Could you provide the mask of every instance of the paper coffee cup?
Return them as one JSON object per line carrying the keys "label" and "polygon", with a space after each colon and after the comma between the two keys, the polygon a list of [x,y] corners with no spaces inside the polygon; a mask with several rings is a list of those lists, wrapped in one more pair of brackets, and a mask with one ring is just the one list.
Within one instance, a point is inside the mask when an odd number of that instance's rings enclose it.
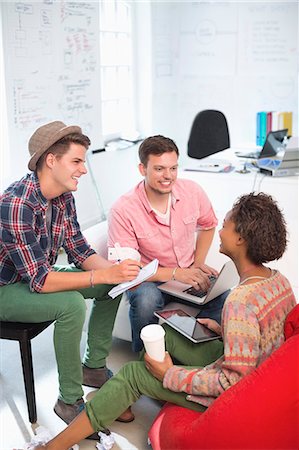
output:
{"label": "paper coffee cup", "polygon": [[149,356],[154,360],[162,362],[165,356],[165,342],[164,338],[165,334],[165,331],[161,325],[155,324],[150,324],[144,327],[143,327],[141,331],[140,336],[143,341],[145,349]]}

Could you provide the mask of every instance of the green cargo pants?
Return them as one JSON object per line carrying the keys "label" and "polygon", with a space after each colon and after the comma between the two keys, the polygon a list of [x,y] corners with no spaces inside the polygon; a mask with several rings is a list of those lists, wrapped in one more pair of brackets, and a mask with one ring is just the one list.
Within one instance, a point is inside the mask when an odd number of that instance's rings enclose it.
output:
{"label": "green cargo pants", "polygon": [[[93,288],[88,288],[75,291],[68,291],[44,294],[31,292],[27,284],[19,282],[14,284],[7,285],[0,288],[0,319],[4,321],[37,322],[55,320],[54,331],[54,345],[59,377],[59,398],[66,403],[72,404],[83,396],[82,381],[82,369],[80,351],[80,343],[86,312],[85,298],[95,298],[89,321],[87,345],[83,361],[89,368],[96,368],[104,366],[112,344],[112,333],[115,319],[121,297],[113,299],[107,295],[112,285],[97,285]],[[79,271],[78,269],[67,266],[55,266],[53,270],[66,271]]]}

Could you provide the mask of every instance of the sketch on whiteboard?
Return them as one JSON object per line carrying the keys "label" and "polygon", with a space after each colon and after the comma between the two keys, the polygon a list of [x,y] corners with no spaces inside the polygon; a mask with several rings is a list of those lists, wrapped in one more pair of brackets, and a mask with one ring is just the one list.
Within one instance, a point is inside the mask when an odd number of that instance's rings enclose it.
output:
{"label": "sketch on whiteboard", "polygon": [[8,105],[8,120],[12,160],[18,161],[17,167],[23,173],[27,163],[27,154],[19,149],[26,147],[28,137],[39,126],[52,120],[61,120],[67,123],[78,123],[90,138],[95,148],[101,140],[101,132],[97,119],[100,115],[100,104],[95,94],[99,89],[99,44],[98,39],[99,7],[98,2],[77,2],[73,1],[55,2],[49,0],[41,2],[4,2],[1,6],[3,18],[3,37]]}
{"label": "sketch on whiteboard", "polygon": [[240,51],[238,57],[238,71],[245,74],[252,73],[259,73],[275,75],[287,73],[296,70],[297,64],[297,60],[294,56],[297,39],[297,14],[294,14],[294,3],[288,2],[276,4],[268,3],[258,3],[245,5],[240,9],[239,22]]}
{"label": "sketch on whiteboard", "polygon": [[211,20],[203,20],[198,23],[198,24],[195,31],[195,34],[198,41],[203,44],[210,44],[215,40],[216,36],[216,28],[215,23]]}

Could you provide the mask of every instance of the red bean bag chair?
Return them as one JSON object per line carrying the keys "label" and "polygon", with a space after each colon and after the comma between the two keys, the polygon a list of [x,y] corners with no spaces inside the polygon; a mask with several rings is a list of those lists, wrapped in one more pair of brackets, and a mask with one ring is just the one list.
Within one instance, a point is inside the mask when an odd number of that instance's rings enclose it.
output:
{"label": "red bean bag chair", "polygon": [[285,325],[286,342],[278,349],[253,372],[221,395],[214,402],[204,413],[197,412],[168,403],[162,409],[156,418],[149,432],[149,439],[154,450],[189,450],[206,449],[213,450],[224,449],[231,450],[235,449],[244,450],[299,450],[299,305],[296,305],[287,317]]}

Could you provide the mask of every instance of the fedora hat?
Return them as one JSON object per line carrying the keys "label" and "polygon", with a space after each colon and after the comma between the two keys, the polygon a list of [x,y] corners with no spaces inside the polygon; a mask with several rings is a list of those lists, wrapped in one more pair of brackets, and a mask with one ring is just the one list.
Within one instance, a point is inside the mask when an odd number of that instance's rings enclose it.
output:
{"label": "fedora hat", "polygon": [[33,134],[30,139],[28,144],[29,152],[31,157],[28,164],[28,168],[32,171],[36,170],[36,165],[39,158],[54,144],[62,138],[72,133],[78,133],[82,134],[82,129],[78,126],[66,126],[63,122],[59,121],[54,121],[38,128]]}

